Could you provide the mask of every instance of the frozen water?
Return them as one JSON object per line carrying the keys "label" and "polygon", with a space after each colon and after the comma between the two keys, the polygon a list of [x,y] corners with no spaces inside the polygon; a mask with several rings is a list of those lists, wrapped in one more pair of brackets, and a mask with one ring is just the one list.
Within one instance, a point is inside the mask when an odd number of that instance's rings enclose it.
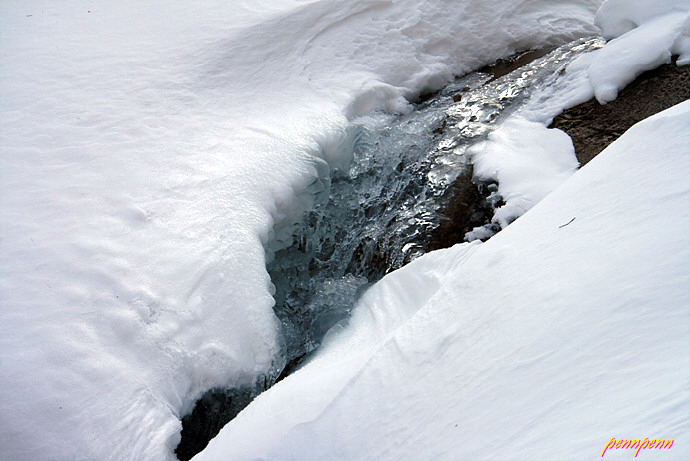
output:
{"label": "frozen water", "polygon": [[195,460],[257,459],[313,460],[322,459],[596,459],[614,432],[631,438],[654,437],[674,438],[673,449],[658,454],[666,459],[686,459],[690,453],[688,416],[690,372],[690,320],[688,208],[677,205],[689,201],[690,101],[637,124],[516,222],[487,242],[466,244],[428,254],[382,279],[361,298],[346,328],[331,332],[309,363],[262,395],[224,429]]}

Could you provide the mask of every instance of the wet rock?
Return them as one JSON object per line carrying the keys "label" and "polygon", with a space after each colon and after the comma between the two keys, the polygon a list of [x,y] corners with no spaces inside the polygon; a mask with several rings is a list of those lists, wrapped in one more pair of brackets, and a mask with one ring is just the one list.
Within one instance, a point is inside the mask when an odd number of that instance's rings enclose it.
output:
{"label": "wet rock", "polygon": [[489,74],[493,77],[485,83],[490,82],[508,74],[544,56],[553,50],[553,48],[543,48],[545,49],[531,50],[519,53],[507,58],[502,58],[491,64],[483,67],[478,70],[478,72]]}
{"label": "wet rock", "polygon": [[497,189],[495,181],[476,184],[472,181],[473,170],[470,164],[469,169],[461,174],[447,191],[447,203],[440,212],[440,225],[433,230],[426,245],[427,251],[449,247],[465,240],[465,235],[476,227],[489,224],[493,218],[494,207],[502,204],[493,204],[487,198]]}
{"label": "wet rock", "polygon": [[549,128],[558,128],[564,131],[572,138],[577,157],[582,166],[586,164],[633,125],[642,120],[690,98],[690,65],[678,67],[674,64],[668,64],[642,74],[633,82],[621,91],[617,99],[605,105],[601,105],[594,99],[565,111],[554,120]]}

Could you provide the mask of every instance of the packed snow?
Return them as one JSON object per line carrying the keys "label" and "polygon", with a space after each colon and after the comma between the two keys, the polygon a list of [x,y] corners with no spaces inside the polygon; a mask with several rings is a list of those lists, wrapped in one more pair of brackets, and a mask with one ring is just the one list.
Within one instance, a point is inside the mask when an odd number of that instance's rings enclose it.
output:
{"label": "packed snow", "polygon": [[666,0],[655,2],[644,0],[608,0],[602,6],[595,19],[595,23],[601,28],[605,38],[613,38],[606,48],[593,56],[593,61],[589,65],[589,74],[596,97],[602,104],[616,99],[618,90],[634,80],[639,74],[670,62],[673,54],[679,56],[678,64],[690,64],[690,0]]}
{"label": "packed snow", "polygon": [[[470,150],[473,160],[475,178],[480,180],[493,179],[498,181],[500,195],[506,203],[495,211],[493,221],[503,229],[523,214],[556,188],[576,171],[579,166],[570,137],[562,131],[553,129],[549,130],[542,124],[517,116],[509,119],[488,136],[487,141],[473,146]],[[484,234],[481,229],[475,229],[467,239],[473,240],[475,236],[481,238]]]}
{"label": "packed snow", "polygon": [[[7,1],[0,4],[0,459],[175,459],[181,418],[206,389],[249,383],[283,365],[267,264],[275,250],[290,244],[293,226],[313,200],[308,186],[334,169],[348,167],[353,123],[374,111],[405,113],[420,94],[439,88],[455,76],[522,49],[551,46],[601,32],[593,25],[600,0],[462,2],[450,6],[442,0],[116,2]],[[199,458],[224,460],[266,456],[268,459],[510,457],[573,458],[598,454],[610,437],[647,434],[677,438],[667,458],[688,454],[687,103],[637,126],[599,158],[567,180],[576,167],[567,139],[559,132],[549,132],[558,161],[542,165],[548,177],[541,181],[525,173],[524,163],[512,162],[501,192],[516,199],[507,201],[505,224],[556,188],[556,192],[489,242],[429,253],[367,291],[349,324],[331,331],[325,346],[310,363],[262,396],[229,425]],[[679,63],[688,62],[688,1],[606,2],[595,18],[607,38],[618,37],[571,69],[569,86],[546,105],[529,109],[508,121],[489,140],[500,155],[504,141],[520,144],[519,129],[531,133],[530,141],[541,140],[546,120],[560,109],[595,95],[604,102],[642,71],[680,53]],[[517,150],[536,166],[549,150]],[[519,202],[521,189],[530,192],[525,204]],[[498,158],[485,157],[486,172]]]}

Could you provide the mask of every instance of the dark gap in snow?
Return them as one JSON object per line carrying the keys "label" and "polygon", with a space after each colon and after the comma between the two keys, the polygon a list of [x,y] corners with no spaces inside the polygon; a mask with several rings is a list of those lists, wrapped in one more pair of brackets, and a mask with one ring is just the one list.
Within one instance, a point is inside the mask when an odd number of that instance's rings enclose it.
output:
{"label": "dark gap in snow", "polygon": [[182,427],[181,440],[175,451],[175,453],[180,461],[185,461],[189,460],[206,447],[211,439],[217,435],[224,425],[235,417],[241,410],[247,406],[260,391],[250,386],[231,389],[212,389],[206,392],[197,402],[193,411],[182,419]]}
{"label": "dark gap in snow", "polygon": [[315,194],[315,206],[306,213],[293,234],[292,245],[276,251],[267,269],[275,288],[275,312],[282,325],[282,356],[277,358],[275,373],[253,387],[209,391],[201,399],[192,413],[183,418],[182,440],[176,452],[181,460],[188,459],[205,447],[210,439],[258,394],[300,367],[319,346],[325,335],[334,325],[346,321],[356,300],[369,285],[428,251],[449,246],[462,241],[468,231],[480,226],[490,229],[494,209],[502,204],[495,181],[474,182],[471,160],[465,154],[466,148],[487,138],[495,123],[525,101],[534,87],[542,84],[560,68],[565,60],[587,49],[587,41],[575,42],[540,64],[533,64],[496,80],[491,73],[475,72],[459,78],[417,105],[412,113],[396,118],[384,114],[370,117],[357,126],[354,136],[354,159],[350,168],[317,182],[327,185],[327,190]]}

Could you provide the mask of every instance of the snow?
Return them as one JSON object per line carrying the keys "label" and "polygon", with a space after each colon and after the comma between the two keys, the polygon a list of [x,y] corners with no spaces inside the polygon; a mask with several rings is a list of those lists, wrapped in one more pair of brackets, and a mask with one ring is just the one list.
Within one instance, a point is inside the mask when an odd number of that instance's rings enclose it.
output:
{"label": "snow", "polygon": [[10,1],[0,3],[0,153],[3,165],[0,186],[0,294],[2,298],[0,346],[0,436],[3,459],[171,459],[179,438],[180,418],[206,389],[250,382],[279,364],[278,330],[265,263],[276,249],[289,243],[291,226],[312,201],[307,185],[348,163],[351,121],[374,110],[409,111],[409,101],[457,75],[520,49],[556,44],[597,31],[592,23],[598,0],[457,2],[452,9],[443,0],[271,1],[204,2],[191,7],[180,2]]}
{"label": "snow", "polygon": [[[681,460],[690,457],[690,309],[689,185],[690,101],[641,122],[575,174],[572,146],[563,133],[545,127],[558,112],[595,96],[603,103],[615,99],[618,91],[642,72],[669,61],[671,54],[680,54],[679,65],[685,63],[688,24],[686,2],[606,1],[596,17],[609,43],[602,49],[584,56],[566,68],[563,76],[541,90],[472,151],[477,177],[499,179],[499,192],[507,200],[494,219],[503,226],[534,205],[532,209],[486,243],[473,242],[430,253],[382,279],[361,297],[351,319],[335,328],[305,366],[257,398],[197,456],[196,460],[268,459],[598,459],[610,438],[674,438],[673,448],[646,457]],[[606,457],[621,458],[631,453],[609,450]]]}
{"label": "snow", "polygon": [[[508,119],[496,130],[489,135],[487,141],[475,145],[470,148],[469,153],[472,157],[475,178],[481,180],[493,179],[498,181],[498,192],[506,203],[496,210],[492,221],[504,228],[544,198],[577,170],[578,164],[572,142],[568,135],[558,129],[547,129],[541,123],[530,121],[518,115]],[[477,234],[482,231],[476,230]]]}
{"label": "snow", "polygon": [[506,204],[494,218],[503,226],[535,207],[485,244],[466,244],[426,255],[382,280],[364,295],[350,321],[334,329],[309,364],[261,396],[222,432],[198,459],[424,459],[435,458],[552,459],[597,457],[610,437],[660,436],[677,439],[666,459],[687,459],[690,403],[688,244],[689,102],[639,124],[578,173],[567,135],[544,127],[559,110],[595,96],[605,103],[638,74],[680,55],[678,64],[690,63],[690,1],[607,0],[594,18],[596,0],[458,2],[451,8],[441,0],[374,1],[290,0],[184,3],[159,0],[144,3],[7,1],[0,4],[0,153],[3,165],[0,180],[0,436],[3,459],[173,459],[182,417],[206,389],[250,382],[280,364],[278,332],[266,262],[291,239],[292,225],[313,202],[308,185],[349,163],[352,123],[379,109],[404,114],[419,94],[440,87],[454,76],[521,49],[549,46],[596,32],[593,20],[611,42],[569,66],[564,77],[503,123],[474,154],[476,174],[497,179]]}
{"label": "snow", "polygon": [[[690,171],[690,102],[685,102],[636,125],[517,221],[485,243],[474,242],[431,253],[388,275],[362,297],[348,324],[333,332],[308,364],[260,396],[223,430],[195,460],[279,459],[597,459],[610,438],[673,438],[673,447],[653,458],[686,459],[690,453],[690,357],[690,290],[688,227],[690,223],[688,175]],[[614,458],[630,455],[613,450],[605,455]]]}
{"label": "snow", "polygon": [[589,65],[589,74],[596,98],[602,103],[610,102],[616,98],[618,91],[636,78],[639,74],[670,62],[672,54],[679,55],[678,65],[690,64],[690,0],[665,0],[652,2],[647,0],[607,0],[596,14],[595,22],[602,30],[603,36],[612,40],[607,47],[594,55],[593,60]]}

